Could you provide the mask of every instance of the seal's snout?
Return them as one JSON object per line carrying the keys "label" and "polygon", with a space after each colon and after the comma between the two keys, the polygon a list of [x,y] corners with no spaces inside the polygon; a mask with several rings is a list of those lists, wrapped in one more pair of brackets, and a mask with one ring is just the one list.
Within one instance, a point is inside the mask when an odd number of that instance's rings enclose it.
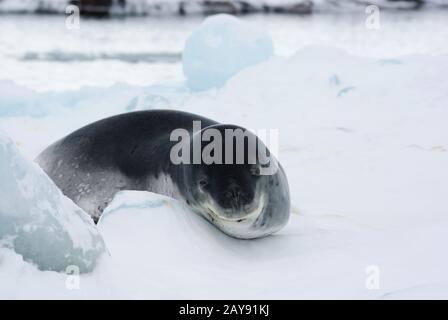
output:
{"label": "seal's snout", "polygon": [[249,203],[253,200],[254,194],[253,189],[249,180],[242,172],[240,177],[233,177],[225,179],[216,185],[216,190],[219,190],[220,196],[220,204],[224,207],[235,205],[243,206]]}
{"label": "seal's snout", "polygon": [[220,214],[229,219],[242,219],[251,212],[258,206],[258,202],[253,192],[252,188],[246,187],[236,182],[232,181],[221,187],[217,197],[215,197],[216,205],[219,209]]}
{"label": "seal's snout", "polygon": [[253,196],[250,192],[243,190],[240,186],[236,185],[230,185],[227,190],[224,191],[222,195],[223,199],[222,203],[224,207],[229,207],[233,209],[243,209],[249,205],[253,198]]}
{"label": "seal's snout", "polygon": [[244,203],[234,197],[229,201],[236,204],[233,206],[229,206],[225,207],[221,206],[218,202],[212,201],[208,206],[209,215],[213,218],[223,221],[235,223],[246,223],[250,220],[253,222],[258,218],[263,211],[265,204],[264,197],[252,197],[252,199],[249,203],[244,202]]}

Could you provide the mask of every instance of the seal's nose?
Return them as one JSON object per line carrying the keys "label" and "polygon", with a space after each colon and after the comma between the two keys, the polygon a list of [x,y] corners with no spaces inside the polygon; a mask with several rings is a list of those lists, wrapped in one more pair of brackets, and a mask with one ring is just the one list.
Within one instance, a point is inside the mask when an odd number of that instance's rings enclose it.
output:
{"label": "seal's nose", "polygon": [[238,185],[231,185],[225,192],[225,197],[230,200],[233,200],[238,201],[239,199],[243,194],[242,190],[241,189]]}
{"label": "seal's nose", "polygon": [[250,201],[248,193],[243,190],[243,188],[237,184],[231,183],[225,191],[224,196],[233,209],[241,209],[245,207]]}

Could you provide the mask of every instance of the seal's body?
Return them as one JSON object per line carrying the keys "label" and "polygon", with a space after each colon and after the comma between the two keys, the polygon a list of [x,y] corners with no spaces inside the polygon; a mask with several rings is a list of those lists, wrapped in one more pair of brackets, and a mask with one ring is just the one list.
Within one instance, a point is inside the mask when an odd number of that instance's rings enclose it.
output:
{"label": "seal's body", "polygon": [[[230,236],[247,239],[265,236],[278,230],[286,224],[289,216],[289,192],[286,177],[281,166],[274,174],[263,176],[256,170],[258,163],[229,164],[181,163],[174,163],[172,159],[172,150],[179,142],[170,138],[173,132],[180,129],[192,136],[186,144],[194,145],[198,135],[193,130],[193,121],[200,121],[202,132],[208,128],[215,128],[216,132],[222,132],[228,128],[240,128],[235,126],[219,124],[212,120],[193,114],[170,110],[150,110],[123,114],[95,122],[74,132],[50,146],[39,155],[37,162],[63,192],[67,196],[92,216],[96,222],[116,193],[121,190],[144,190],[166,195],[182,201]],[[201,151],[205,145],[203,141],[198,143]],[[245,144],[245,151],[250,152],[249,148]]]}

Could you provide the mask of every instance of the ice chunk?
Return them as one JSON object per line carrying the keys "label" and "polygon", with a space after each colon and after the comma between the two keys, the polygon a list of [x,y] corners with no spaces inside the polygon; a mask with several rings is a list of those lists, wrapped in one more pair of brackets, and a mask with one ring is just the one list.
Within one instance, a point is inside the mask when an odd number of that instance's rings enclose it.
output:
{"label": "ice chunk", "polygon": [[190,88],[198,91],[221,86],[231,77],[239,71],[249,66],[255,65],[268,59],[273,55],[273,46],[271,38],[267,33],[248,23],[230,15],[221,14],[207,18],[198,29],[193,32],[187,40],[185,46],[183,53],[183,72],[187,79],[187,83]]}
{"label": "ice chunk", "polygon": [[98,257],[105,252],[105,245],[102,239],[90,217],[65,196],[37,165],[29,161],[21,155],[14,144],[5,134],[0,131],[0,245],[12,248],[24,257],[24,260],[34,263],[42,270],[64,271],[69,266],[77,266],[81,272],[87,272],[92,270]]}
{"label": "ice chunk", "polygon": [[[106,242],[110,245],[112,257],[122,260],[124,254],[135,265],[142,265],[148,262],[153,265],[156,260],[159,266],[163,263],[167,265],[183,259],[184,263],[191,262],[190,258],[197,259],[197,254],[203,255],[207,252],[213,252],[215,248],[214,242],[229,238],[201,217],[193,212],[181,202],[163,195],[141,191],[121,191],[116,194],[113,200],[105,210],[98,223],[99,228]],[[138,256],[129,248],[139,246],[139,251],[147,253]],[[125,241],[122,236],[126,237]]]}
{"label": "ice chunk", "polygon": [[32,90],[16,84],[8,80],[0,80],[0,117],[21,115],[26,114],[32,116],[44,116],[48,111],[48,101],[45,105],[41,105],[42,100],[38,94]]}
{"label": "ice chunk", "polygon": [[[0,118],[10,118],[24,116],[39,118],[64,112],[65,109],[86,108],[90,110],[92,105],[96,106],[95,111],[104,108],[100,111],[115,109],[115,113],[123,111],[123,105],[128,104],[131,99],[141,93],[141,88],[122,83],[117,83],[110,87],[105,88],[91,87],[83,87],[76,91],[71,90],[61,91],[48,91],[38,92],[18,84],[9,80],[0,80]],[[101,117],[106,116],[102,112]]]}

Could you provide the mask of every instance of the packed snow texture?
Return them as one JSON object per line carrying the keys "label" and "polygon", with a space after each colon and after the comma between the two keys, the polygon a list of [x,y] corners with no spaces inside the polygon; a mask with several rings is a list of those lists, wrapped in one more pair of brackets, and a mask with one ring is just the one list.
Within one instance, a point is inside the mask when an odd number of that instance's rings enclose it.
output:
{"label": "packed snow texture", "polygon": [[264,31],[248,23],[233,16],[222,14],[208,17],[197,30],[193,31],[189,38],[187,39],[183,53],[183,70],[189,87],[194,90],[204,90],[221,86],[231,77],[244,68],[257,64],[266,60],[273,56],[273,45],[270,36]]}
{"label": "packed snow texture", "polygon": [[[146,192],[128,191],[118,194],[99,222],[99,228],[110,248],[112,257],[119,262],[121,268],[140,274],[153,274],[157,279],[156,283],[153,277],[142,277],[138,290],[142,287],[165,283],[168,297],[183,298],[234,298],[249,299],[254,297],[275,298],[309,297],[314,298],[344,297],[387,298],[419,296],[419,289],[428,297],[448,296],[448,282],[420,283],[421,276],[412,272],[430,267],[434,252],[423,252],[422,248],[431,249],[430,241],[413,239],[422,236],[423,230],[407,230],[400,234],[400,239],[385,230],[377,230],[338,215],[324,217],[304,215],[294,215],[288,226],[281,233],[256,241],[238,240],[226,236],[201,217],[194,214],[179,202],[161,195]],[[376,268],[383,271],[384,280],[369,291],[366,287],[368,273]],[[433,226],[426,231],[434,232],[433,238],[443,237],[445,226]],[[404,277],[410,277],[404,291],[400,288]],[[136,246],[143,254],[137,255],[128,249]],[[415,264],[410,268],[405,267],[407,263]],[[394,257],[397,248],[400,252]]]}
{"label": "packed snow texture", "polygon": [[14,144],[4,133],[0,132],[0,246],[11,248],[25,260],[34,264],[41,270],[66,271],[67,267],[74,268],[75,272],[87,272],[92,270],[99,256],[105,253],[105,244],[89,216],[63,195],[54,184],[39,167],[22,156]]}
{"label": "packed snow texture", "polygon": [[[287,227],[272,237],[251,241],[240,241],[227,238],[209,224],[171,200],[144,193],[121,193],[99,226],[112,257],[101,260],[91,275],[81,275],[80,290],[67,290],[63,284],[64,275],[53,272],[40,272],[9,249],[0,249],[0,297],[117,298],[393,298],[448,298],[448,258],[446,251],[448,220],[446,193],[448,186],[448,131],[446,126],[448,93],[448,56],[409,56],[390,59],[360,58],[329,47],[306,47],[289,58],[278,57],[243,70],[230,79],[222,88],[196,93],[177,87],[134,87],[126,85],[58,93],[57,107],[41,117],[11,116],[0,117],[0,123],[27,156],[34,157],[51,142],[90,122],[113,114],[148,108],[174,108],[254,129],[279,129],[279,159],[289,179],[293,214]],[[80,102],[69,108],[63,106],[75,96]],[[372,286],[371,277],[378,274],[380,281]],[[48,93],[33,93],[36,98],[48,97]],[[1,170],[2,174],[14,175],[14,170]],[[20,104],[20,94],[13,101]]]}

